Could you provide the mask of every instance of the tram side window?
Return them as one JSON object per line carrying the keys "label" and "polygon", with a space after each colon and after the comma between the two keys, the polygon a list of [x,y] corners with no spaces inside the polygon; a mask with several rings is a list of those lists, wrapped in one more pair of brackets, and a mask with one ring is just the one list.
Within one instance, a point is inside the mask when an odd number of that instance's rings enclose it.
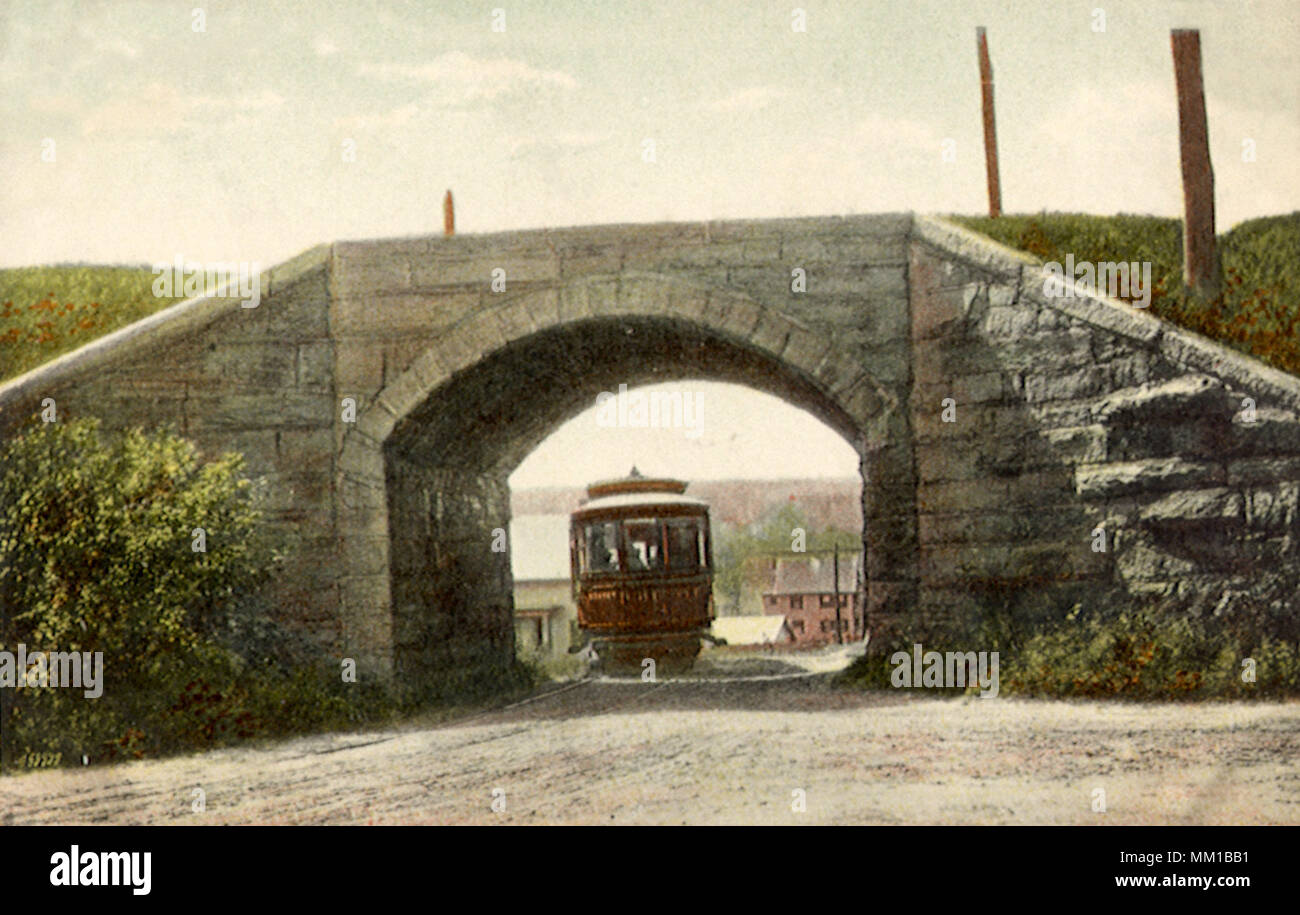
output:
{"label": "tram side window", "polygon": [[624,536],[626,541],[627,553],[624,571],[656,571],[664,568],[663,541],[659,522],[652,519],[624,521]]}
{"label": "tram side window", "polygon": [[673,521],[667,523],[668,559],[669,567],[675,571],[697,571],[701,564],[700,541],[698,526],[692,521]]}
{"label": "tram side window", "polygon": [[599,522],[587,524],[585,533],[587,560],[587,570],[593,572],[610,572],[618,570],[617,527],[616,522]]}

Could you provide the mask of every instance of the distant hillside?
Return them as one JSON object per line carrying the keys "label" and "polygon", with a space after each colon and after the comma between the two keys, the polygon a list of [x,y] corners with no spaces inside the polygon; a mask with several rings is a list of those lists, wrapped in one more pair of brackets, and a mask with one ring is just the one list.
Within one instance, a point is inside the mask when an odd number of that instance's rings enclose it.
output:
{"label": "distant hillside", "polygon": [[[850,531],[862,530],[861,481],[856,478],[838,479],[806,479],[701,481],[690,484],[687,494],[707,501],[711,507],[711,516],[715,524],[746,526],[754,523],[769,511],[783,504],[795,504],[808,520],[819,529],[834,528]],[[518,490],[512,493],[512,515],[566,515],[575,509],[585,496],[585,489],[577,487],[559,487]]]}

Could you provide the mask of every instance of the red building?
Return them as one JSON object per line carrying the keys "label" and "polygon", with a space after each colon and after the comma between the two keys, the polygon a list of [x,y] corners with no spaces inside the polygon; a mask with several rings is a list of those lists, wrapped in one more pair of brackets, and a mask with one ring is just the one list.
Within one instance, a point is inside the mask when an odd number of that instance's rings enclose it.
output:
{"label": "red building", "polygon": [[[776,561],[770,586],[763,594],[763,614],[785,615],[796,644],[815,645],[837,642],[836,584],[834,574],[834,557],[830,554],[808,554],[781,558]],[[860,640],[863,636],[864,621],[860,594],[861,572],[861,555],[841,553],[839,557],[838,616],[840,630],[844,642]]]}

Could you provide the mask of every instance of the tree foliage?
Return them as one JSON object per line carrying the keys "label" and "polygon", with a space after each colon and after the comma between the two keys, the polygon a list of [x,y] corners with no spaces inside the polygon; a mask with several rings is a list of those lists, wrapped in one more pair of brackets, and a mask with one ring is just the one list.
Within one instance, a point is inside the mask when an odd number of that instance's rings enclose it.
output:
{"label": "tree foliage", "polygon": [[[260,515],[252,482],[241,476],[243,457],[232,453],[203,464],[193,444],[170,433],[147,434],[133,429],[103,442],[96,420],[41,424],[5,446],[0,474],[0,597],[6,610],[3,635],[6,644],[18,642],[81,651],[104,651],[107,657],[130,658],[131,667],[147,675],[168,654],[196,649],[203,636],[221,631],[236,610],[239,600],[267,580],[277,557],[260,534]],[[196,531],[201,529],[204,551],[195,551]]]}
{"label": "tree foliage", "polygon": [[[837,546],[846,557],[861,550],[861,534],[832,528],[817,528],[796,504],[783,504],[768,511],[755,523],[747,527],[721,526],[717,533],[715,548],[715,590],[728,606],[734,607],[740,603],[742,591],[747,587],[761,587],[766,583],[758,578],[764,574],[762,567],[753,561],[759,557],[785,556],[790,557],[833,550]],[[804,551],[795,551],[797,536],[804,547]]]}

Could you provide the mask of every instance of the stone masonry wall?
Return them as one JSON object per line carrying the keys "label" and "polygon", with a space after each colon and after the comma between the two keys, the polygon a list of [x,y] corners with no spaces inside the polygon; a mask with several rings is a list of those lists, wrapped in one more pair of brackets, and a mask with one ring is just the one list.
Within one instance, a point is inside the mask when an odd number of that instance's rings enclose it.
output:
{"label": "stone masonry wall", "polygon": [[[411,508],[421,491],[489,505],[477,482],[503,478],[556,425],[622,380],[634,384],[658,377],[707,377],[750,384],[802,405],[844,433],[863,454],[864,468],[883,485],[864,487],[868,557],[874,557],[873,597],[881,607],[905,607],[915,592],[915,510],[907,420],[901,409],[910,384],[906,246],[908,215],[761,222],[580,228],[528,233],[335,244],[333,251],[331,321],[336,341],[338,392],[360,404],[356,427],[339,426],[340,600],[344,631],[366,642],[360,654],[383,664],[385,621],[390,619],[398,666],[435,666],[481,642],[480,626],[445,627],[444,601],[480,607],[459,612],[464,620],[497,618],[493,569],[479,566],[495,523],[476,510],[468,511],[466,533],[416,530],[426,511]],[[633,336],[592,354],[593,324],[672,342],[646,350],[612,375],[606,370]],[[451,598],[440,590],[432,556],[455,556],[480,584]],[[546,334],[558,357],[525,349],[499,361],[487,383],[465,384],[466,374],[493,355]],[[422,482],[415,469],[439,475],[437,484]],[[803,288],[791,288],[796,268],[805,276]],[[493,288],[494,271],[502,271],[505,289]]]}
{"label": "stone masonry wall", "polygon": [[[616,384],[695,376],[744,383],[788,399],[838,429],[861,454],[869,621],[876,639],[938,626],[957,632],[977,615],[990,586],[1014,577],[1042,591],[1073,585],[1192,613],[1265,616],[1295,625],[1300,511],[1300,381],[1116,302],[1045,297],[1040,269],[1021,256],[938,220],[902,215],[588,228],[343,243],[317,248],[263,274],[261,306],[243,310],[235,299],[185,301],[0,387],[0,432],[9,436],[51,396],[63,419],[97,415],[108,428],[170,424],[210,454],[239,449],[253,475],[266,478],[273,522],[290,540],[290,558],[272,596],[277,615],[374,674],[443,684],[505,669],[511,653],[509,560],[488,550],[492,529],[508,527],[507,474],[551,429]],[[956,416],[944,423],[946,397]]]}
{"label": "stone masonry wall", "polygon": [[473,474],[453,469],[423,467],[396,459],[389,464],[389,499],[392,534],[390,566],[393,619],[394,672],[402,685],[413,690],[458,693],[477,676],[509,666],[514,654],[513,587],[508,552],[493,550],[494,531],[509,529],[510,492],[505,477]]}
{"label": "stone masonry wall", "polygon": [[[287,548],[287,563],[269,596],[281,619],[305,632],[330,651],[340,650],[337,597],[331,570],[335,565],[333,425],[337,415],[333,390],[333,345],[327,320],[328,288],[327,248],[321,246],[261,274],[261,305],[245,310],[237,299],[207,298],[186,301],[107,336],[0,387],[0,434],[11,435],[39,409],[42,398],[54,398],[60,422],[94,416],[107,431],[137,426],[149,430],[167,427],[192,440],[207,457],[234,450],[244,454],[247,475],[265,480],[268,519]],[[178,549],[189,550],[191,526],[174,532]]]}
{"label": "stone masonry wall", "polygon": [[[921,594],[913,619],[881,621],[917,631],[940,625],[956,632],[979,612],[982,584],[1019,578],[1040,589],[1091,582],[1093,598],[1151,602],[1168,610],[1198,614],[1262,613],[1296,622],[1297,542],[1297,482],[1300,478],[1300,384],[1292,378],[1120,303],[1088,296],[1070,299],[1045,295],[1041,270],[1016,254],[946,224],[918,220],[910,251],[915,383],[910,409],[916,437]],[[955,422],[944,422],[944,397],[955,407]],[[1258,407],[1254,422],[1247,422],[1248,397]]]}

